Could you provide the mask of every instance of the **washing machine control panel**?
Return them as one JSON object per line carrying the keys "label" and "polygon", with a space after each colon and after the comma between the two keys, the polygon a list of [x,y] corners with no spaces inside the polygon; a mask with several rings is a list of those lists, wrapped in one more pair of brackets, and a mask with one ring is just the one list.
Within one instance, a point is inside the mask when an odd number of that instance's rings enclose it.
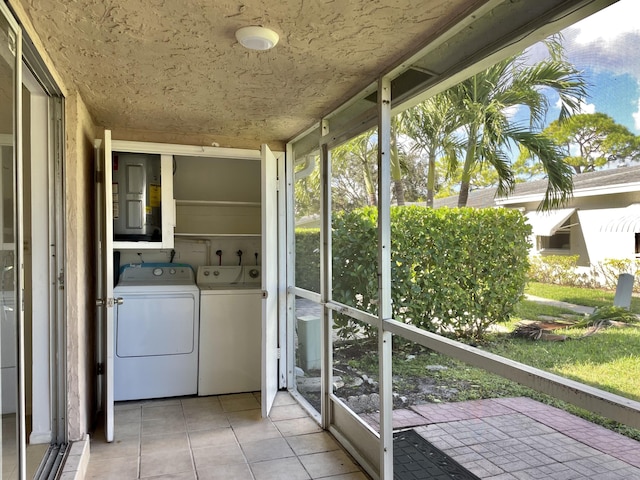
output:
{"label": "washing machine control panel", "polygon": [[260,286],[261,282],[261,266],[200,266],[197,271],[197,284],[200,288],[205,289],[236,288],[248,288],[252,289]]}

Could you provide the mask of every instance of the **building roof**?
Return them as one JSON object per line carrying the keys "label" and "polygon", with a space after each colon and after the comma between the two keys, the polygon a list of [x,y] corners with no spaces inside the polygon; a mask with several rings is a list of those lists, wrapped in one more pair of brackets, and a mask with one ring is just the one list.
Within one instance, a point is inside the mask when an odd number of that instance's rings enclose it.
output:
{"label": "building roof", "polygon": [[[633,189],[640,190],[640,165],[627,167],[621,167],[573,175],[573,192],[574,196],[600,195]],[[485,208],[503,204],[518,203],[528,201],[541,201],[547,187],[547,178],[543,179],[516,184],[515,190],[507,197],[496,197],[497,187],[491,187],[474,190],[469,192],[467,206],[477,208]],[[458,195],[435,199],[434,208],[447,207],[457,207]]]}

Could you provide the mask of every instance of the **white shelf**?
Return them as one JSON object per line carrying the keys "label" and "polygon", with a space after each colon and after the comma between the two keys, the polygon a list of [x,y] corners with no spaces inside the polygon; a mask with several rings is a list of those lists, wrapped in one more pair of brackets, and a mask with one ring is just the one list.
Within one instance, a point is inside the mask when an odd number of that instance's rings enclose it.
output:
{"label": "white shelf", "polygon": [[185,233],[175,232],[174,236],[177,237],[259,237],[262,235],[258,233],[242,233],[238,234],[234,233]]}
{"label": "white shelf", "polygon": [[262,203],[258,202],[227,201],[205,200],[180,200],[176,199],[175,201],[177,206],[220,206],[243,207],[260,207]]}

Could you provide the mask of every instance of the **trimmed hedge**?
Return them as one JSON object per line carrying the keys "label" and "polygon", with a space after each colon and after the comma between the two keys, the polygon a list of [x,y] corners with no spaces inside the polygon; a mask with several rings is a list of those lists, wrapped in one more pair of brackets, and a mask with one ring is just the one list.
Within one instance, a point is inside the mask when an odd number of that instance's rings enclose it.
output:
{"label": "trimmed hedge", "polygon": [[296,282],[296,286],[318,293],[320,292],[320,229],[300,228],[295,230],[296,253],[295,276]]}
{"label": "trimmed hedge", "polygon": [[[460,337],[480,337],[491,324],[508,318],[523,292],[527,277],[530,228],[519,211],[506,209],[474,209],[470,208],[440,209],[413,206],[391,208],[392,307],[394,319],[434,332],[450,334]],[[335,214],[333,221],[333,298],[337,301],[377,314],[377,209],[368,207],[363,209]],[[367,333],[368,329],[345,317],[336,319],[337,332],[345,337],[363,329]]]}

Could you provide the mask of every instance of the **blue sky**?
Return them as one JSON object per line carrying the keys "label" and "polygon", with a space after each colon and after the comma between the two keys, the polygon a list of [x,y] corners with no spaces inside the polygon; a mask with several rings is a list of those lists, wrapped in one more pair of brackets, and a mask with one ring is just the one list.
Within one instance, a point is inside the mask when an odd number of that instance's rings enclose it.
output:
{"label": "blue sky", "polygon": [[[615,4],[562,31],[564,45],[569,61],[585,73],[585,77],[590,85],[590,96],[582,109],[586,112],[601,112],[610,115],[619,123],[626,126],[633,133],[640,134],[640,0],[621,0]],[[557,109],[553,109],[549,112],[551,118],[557,116]]]}

